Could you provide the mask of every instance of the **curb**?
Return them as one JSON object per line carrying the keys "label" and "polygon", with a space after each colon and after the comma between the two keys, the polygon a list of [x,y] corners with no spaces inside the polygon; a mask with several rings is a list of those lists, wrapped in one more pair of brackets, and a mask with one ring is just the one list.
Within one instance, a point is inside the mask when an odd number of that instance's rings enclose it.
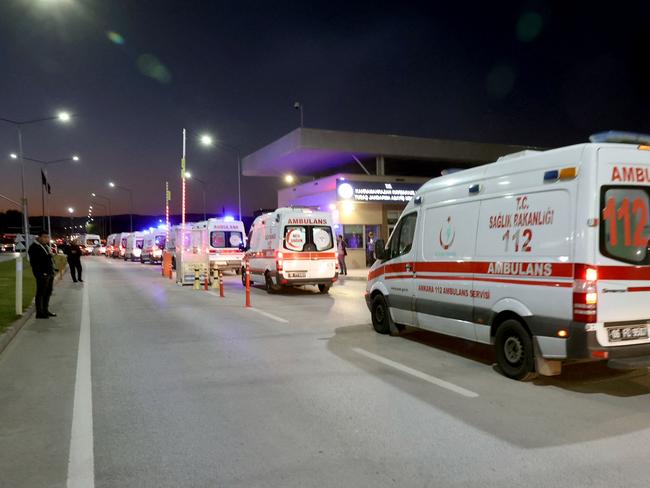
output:
{"label": "curb", "polygon": [[[0,354],[4,351],[35,312],[35,308],[34,299],[32,299],[31,303],[23,313],[23,315],[6,328],[4,332],[0,336]],[[61,281],[63,277],[63,274],[55,273],[54,284],[55,284]]]}
{"label": "curb", "polygon": [[32,302],[20,318],[15,321],[8,327],[5,330],[0,336],[0,353],[2,353],[15,337],[25,324],[33,315],[35,310],[33,299]]}

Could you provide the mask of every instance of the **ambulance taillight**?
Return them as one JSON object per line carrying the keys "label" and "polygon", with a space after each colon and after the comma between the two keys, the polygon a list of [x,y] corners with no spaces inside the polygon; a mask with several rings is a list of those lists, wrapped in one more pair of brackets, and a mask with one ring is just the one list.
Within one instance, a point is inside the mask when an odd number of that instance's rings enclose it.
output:
{"label": "ambulance taillight", "polygon": [[276,251],[276,269],[278,272],[283,271],[283,253],[279,251]]}
{"label": "ambulance taillight", "polygon": [[597,268],[584,265],[576,265],[574,273],[573,306],[573,318],[575,322],[589,323],[593,323],[597,322],[597,312],[598,294],[597,289],[598,273]]}

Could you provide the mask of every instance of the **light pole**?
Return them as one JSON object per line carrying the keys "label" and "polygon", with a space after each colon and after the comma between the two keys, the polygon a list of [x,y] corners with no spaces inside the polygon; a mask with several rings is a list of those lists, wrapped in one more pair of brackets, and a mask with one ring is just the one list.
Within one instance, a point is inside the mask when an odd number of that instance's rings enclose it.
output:
{"label": "light pole", "polygon": [[111,203],[111,199],[105,196],[92,192],[91,195],[94,198],[99,198],[103,199],[107,201],[108,211],[109,222],[108,231],[109,234],[112,234],[112,222]]}
{"label": "light pole", "polygon": [[71,228],[72,230],[70,235],[70,239],[72,239],[72,234],[74,231],[74,220],[73,216],[74,212],[74,208],[69,206],[67,210],[70,216],[70,220]]}
{"label": "light pole", "polygon": [[108,183],[109,187],[113,188],[117,188],[128,192],[130,197],[130,232],[133,232],[133,190],[129,188],[127,188],[123,186],[118,185],[111,181],[111,182]]}
{"label": "light pole", "polygon": [[[45,179],[47,179],[47,167],[54,164],[69,162],[76,162],[80,161],[79,156],[75,155],[67,158],[63,158],[52,160],[42,160],[25,156],[23,155],[21,160],[40,164]],[[46,217],[47,219],[47,224],[48,234],[52,235],[51,232],[51,224],[49,210],[49,196],[47,203],[47,217],[46,214],[46,201],[44,184],[42,180],[41,188],[42,200],[42,228],[45,229],[46,223]],[[14,153],[10,154],[11,159],[18,159],[18,155]],[[48,196],[49,194],[49,187],[48,189]]]}
{"label": "light pole", "polygon": [[189,171],[186,171],[185,175],[186,179],[190,179],[196,181],[202,185],[203,201],[203,215],[204,219],[202,220],[206,221],[207,219],[206,206],[206,182],[193,176]]}
{"label": "light pole", "polygon": [[22,128],[27,125],[32,125],[37,123],[55,120],[58,120],[62,122],[69,122],[73,116],[69,112],[61,111],[55,116],[46,117],[28,120],[19,121],[0,117],[0,121],[13,125],[17,130],[19,151],[18,156],[21,163],[21,204],[23,216],[23,233],[25,240],[25,253],[29,245],[29,225],[27,200],[25,191],[24,170],[23,145]]}
{"label": "light pole", "polygon": [[303,128],[304,124],[303,111],[303,104],[300,102],[296,101],[295,103],[294,101],[294,109],[299,110],[300,114],[300,128]]}
{"label": "light pole", "polygon": [[103,204],[96,202],[93,201],[93,203],[89,208],[89,214],[92,214],[92,209],[93,211],[94,206],[98,206],[102,208],[104,212],[104,216],[102,220],[103,225],[102,226],[103,232],[107,237],[106,226],[106,219],[105,215],[106,215],[107,206]]}
{"label": "light pole", "polygon": [[235,155],[237,160],[237,180],[238,202],[238,218],[240,221],[242,217],[241,202],[241,154],[240,149],[236,146],[225,143],[221,141],[217,141],[216,145]]}

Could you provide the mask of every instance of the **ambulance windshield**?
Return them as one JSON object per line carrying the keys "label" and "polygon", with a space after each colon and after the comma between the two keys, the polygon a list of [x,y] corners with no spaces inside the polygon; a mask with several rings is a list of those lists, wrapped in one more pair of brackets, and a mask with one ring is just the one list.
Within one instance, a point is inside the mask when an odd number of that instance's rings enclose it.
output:
{"label": "ambulance windshield", "polygon": [[650,251],[648,245],[650,230],[649,212],[650,206],[650,188],[635,186],[604,186],[601,191],[601,215],[602,221],[600,227],[600,250],[602,255],[624,262],[637,265],[650,265]]}

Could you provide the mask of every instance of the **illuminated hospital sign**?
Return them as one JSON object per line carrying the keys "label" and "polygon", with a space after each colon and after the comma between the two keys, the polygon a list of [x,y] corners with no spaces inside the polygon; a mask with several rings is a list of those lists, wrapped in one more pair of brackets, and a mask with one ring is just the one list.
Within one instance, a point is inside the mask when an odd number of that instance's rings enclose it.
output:
{"label": "illuminated hospital sign", "polygon": [[421,185],[420,183],[414,183],[394,182],[390,183],[380,182],[367,182],[359,181],[337,180],[337,199],[364,202],[409,202]]}

